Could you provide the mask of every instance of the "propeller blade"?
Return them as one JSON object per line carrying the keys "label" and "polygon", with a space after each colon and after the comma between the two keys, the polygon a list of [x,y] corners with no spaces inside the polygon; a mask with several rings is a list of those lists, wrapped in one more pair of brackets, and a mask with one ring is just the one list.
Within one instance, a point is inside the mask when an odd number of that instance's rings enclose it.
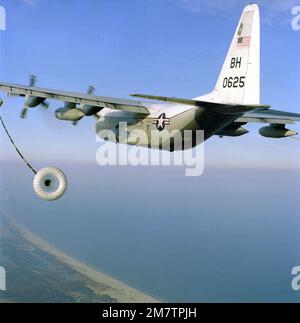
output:
{"label": "propeller blade", "polygon": [[27,115],[28,110],[28,106],[25,105],[22,110],[20,116],[20,118],[25,119]]}
{"label": "propeller blade", "polygon": [[87,94],[91,95],[92,94],[95,92],[95,88],[94,87],[90,85],[88,88]]}
{"label": "propeller blade", "polygon": [[29,86],[32,87],[35,85],[37,77],[34,75],[30,75],[29,78]]}
{"label": "propeller blade", "polygon": [[41,103],[41,105],[44,109],[48,109],[49,107],[49,103],[46,101],[45,101]]}

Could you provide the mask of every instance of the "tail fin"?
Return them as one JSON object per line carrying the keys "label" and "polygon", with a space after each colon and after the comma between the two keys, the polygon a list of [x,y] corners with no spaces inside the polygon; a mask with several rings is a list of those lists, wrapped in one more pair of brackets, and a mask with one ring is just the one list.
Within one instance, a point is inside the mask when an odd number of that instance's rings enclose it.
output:
{"label": "tail fin", "polygon": [[212,101],[220,103],[251,104],[260,104],[260,24],[259,9],[256,4],[249,4],[244,9],[232,41],[221,71],[213,92],[208,95]]}

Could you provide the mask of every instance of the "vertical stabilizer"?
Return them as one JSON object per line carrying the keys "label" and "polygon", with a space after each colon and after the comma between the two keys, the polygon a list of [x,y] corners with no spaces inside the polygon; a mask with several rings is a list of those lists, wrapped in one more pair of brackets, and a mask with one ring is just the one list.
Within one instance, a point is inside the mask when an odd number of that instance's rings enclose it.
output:
{"label": "vertical stabilizer", "polygon": [[220,74],[214,89],[209,95],[205,96],[211,101],[222,103],[253,104],[260,104],[260,22],[259,9],[256,4],[249,4],[244,9],[234,35],[228,52]]}

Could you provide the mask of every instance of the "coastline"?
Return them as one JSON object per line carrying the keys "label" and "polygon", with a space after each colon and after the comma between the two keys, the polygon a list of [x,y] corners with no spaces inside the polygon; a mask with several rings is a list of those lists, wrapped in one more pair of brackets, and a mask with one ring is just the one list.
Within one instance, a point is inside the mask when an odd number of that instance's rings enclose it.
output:
{"label": "coastline", "polygon": [[101,289],[97,290],[97,284],[107,286],[107,291],[111,297],[117,300],[117,302],[124,303],[161,303],[162,301],[146,293],[132,287],[104,273],[90,267],[84,263],[70,256],[59,250],[43,239],[36,235],[19,223],[11,216],[4,215],[9,224],[26,240],[31,243],[37,248],[55,257],[59,261],[70,267],[77,272],[97,283],[92,287],[95,293],[101,293]]}

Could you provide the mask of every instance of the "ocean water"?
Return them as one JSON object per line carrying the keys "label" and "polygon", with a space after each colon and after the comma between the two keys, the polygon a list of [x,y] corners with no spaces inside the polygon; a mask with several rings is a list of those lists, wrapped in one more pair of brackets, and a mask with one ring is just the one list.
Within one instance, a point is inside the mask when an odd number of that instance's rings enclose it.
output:
{"label": "ocean water", "polygon": [[32,175],[21,162],[11,163],[1,163],[2,176],[1,187],[1,206],[22,224],[66,253],[135,287],[167,301],[194,302],[265,301],[287,301],[300,302],[300,293],[291,290],[292,267],[300,264],[300,198],[300,172],[291,170],[239,169],[207,168],[201,177],[185,177],[183,167],[103,167],[87,164],[59,164],[69,178],[69,189],[61,200],[49,203],[39,200],[32,191]]}

